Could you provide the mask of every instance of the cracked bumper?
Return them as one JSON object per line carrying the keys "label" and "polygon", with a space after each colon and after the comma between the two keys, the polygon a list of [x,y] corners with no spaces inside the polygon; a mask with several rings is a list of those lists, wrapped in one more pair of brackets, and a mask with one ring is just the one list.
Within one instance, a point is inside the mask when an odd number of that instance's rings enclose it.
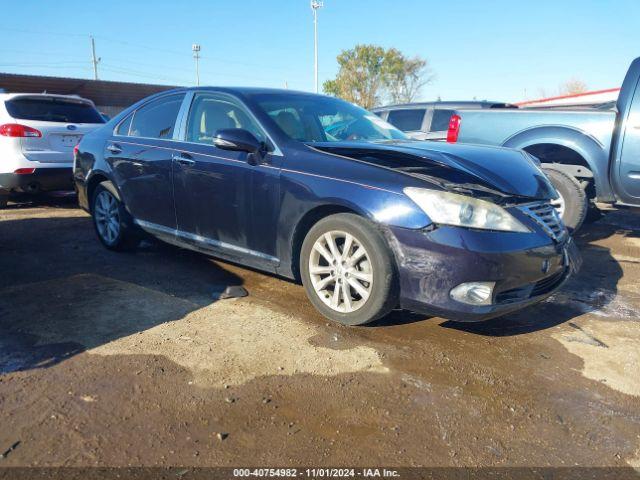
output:
{"label": "cracked bumper", "polygon": [[[569,238],[563,243],[554,243],[548,236],[538,233],[520,233],[476,231],[454,227],[443,227],[431,231],[413,230],[393,227],[389,229],[388,239],[396,257],[400,280],[401,298],[401,307],[416,312],[463,322],[481,321],[510,313],[542,301],[562,286],[570,276],[580,268],[581,258],[573,240]],[[450,297],[450,291],[463,282],[496,282],[491,305],[475,306],[456,301]]]}

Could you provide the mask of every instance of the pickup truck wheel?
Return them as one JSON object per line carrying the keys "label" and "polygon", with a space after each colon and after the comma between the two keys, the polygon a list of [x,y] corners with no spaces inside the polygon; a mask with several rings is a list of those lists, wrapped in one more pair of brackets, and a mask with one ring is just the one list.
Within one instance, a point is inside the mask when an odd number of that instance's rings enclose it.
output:
{"label": "pickup truck wheel", "polygon": [[106,181],[99,184],[96,188],[92,198],[91,209],[95,230],[101,243],[108,249],[118,251],[133,250],[140,242],[141,238],[131,216],[127,211],[124,205],[113,192],[115,190],[112,184]]}
{"label": "pickup truck wheel", "polygon": [[9,195],[8,193],[0,192],[0,208],[5,208],[7,205],[9,197]]}
{"label": "pickup truck wheel", "polygon": [[370,221],[353,214],[341,213],[324,218],[311,228],[304,240],[300,256],[300,268],[302,283],[311,302],[325,317],[346,325],[362,325],[373,321],[384,316],[398,304],[398,280],[392,253],[382,234]]}
{"label": "pickup truck wheel", "polygon": [[588,199],[586,193],[575,178],[563,172],[553,169],[543,169],[560,196],[560,198],[553,201],[552,202],[566,226],[572,231],[578,230],[583,223],[588,213]]}

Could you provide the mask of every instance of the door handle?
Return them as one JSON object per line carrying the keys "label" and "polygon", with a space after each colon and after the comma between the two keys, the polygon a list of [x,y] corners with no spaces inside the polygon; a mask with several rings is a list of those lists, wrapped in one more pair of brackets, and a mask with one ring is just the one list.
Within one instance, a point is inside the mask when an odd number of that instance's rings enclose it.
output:
{"label": "door handle", "polygon": [[181,165],[186,166],[191,166],[195,164],[197,162],[191,158],[189,158],[182,154],[173,154],[172,156],[172,160]]}
{"label": "door handle", "polygon": [[118,154],[122,152],[122,150],[118,145],[114,144],[110,144],[107,146],[107,150],[111,152],[111,153]]}

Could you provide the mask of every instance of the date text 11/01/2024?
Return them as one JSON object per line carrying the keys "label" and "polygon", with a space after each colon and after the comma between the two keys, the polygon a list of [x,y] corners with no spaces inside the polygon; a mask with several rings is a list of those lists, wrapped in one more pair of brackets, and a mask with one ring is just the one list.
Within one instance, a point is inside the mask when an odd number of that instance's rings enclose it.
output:
{"label": "date text 11/01/2024", "polygon": [[348,468],[344,469],[336,468],[325,468],[285,469],[269,468],[259,469],[234,469],[233,474],[234,477],[276,477],[293,478],[297,477],[316,478],[340,478],[344,477],[389,478],[399,477],[400,476],[397,470],[382,468],[368,468],[358,469]]}

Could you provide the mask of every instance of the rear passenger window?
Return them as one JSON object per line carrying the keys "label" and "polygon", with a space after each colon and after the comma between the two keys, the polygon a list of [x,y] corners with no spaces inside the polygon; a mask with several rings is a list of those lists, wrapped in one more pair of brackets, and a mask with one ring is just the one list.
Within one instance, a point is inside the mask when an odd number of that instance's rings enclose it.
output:
{"label": "rear passenger window", "polygon": [[130,114],[125,120],[120,123],[116,130],[116,135],[124,136],[128,136],[133,116],[133,114]]}
{"label": "rear passenger window", "polygon": [[402,131],[416,131],[421,129],[425,111],[425,109],[403,109],[401,110],[390,110],[388,116],[387,121]]}
{"label": "rear passenger window", "polygon": [[455,112],[454,110],[434,109],[430,130],[432,132],[437,132],[444,131],[448,130],[449,122],[451,117]]}
{"label": "rear passenger window", "polygon": [[167,96],[150,102],[139,109],[134,113],[129,132],[129,136],[162,139],[172,139],[178,114],[185,94],[177,94],[175,95]]}

